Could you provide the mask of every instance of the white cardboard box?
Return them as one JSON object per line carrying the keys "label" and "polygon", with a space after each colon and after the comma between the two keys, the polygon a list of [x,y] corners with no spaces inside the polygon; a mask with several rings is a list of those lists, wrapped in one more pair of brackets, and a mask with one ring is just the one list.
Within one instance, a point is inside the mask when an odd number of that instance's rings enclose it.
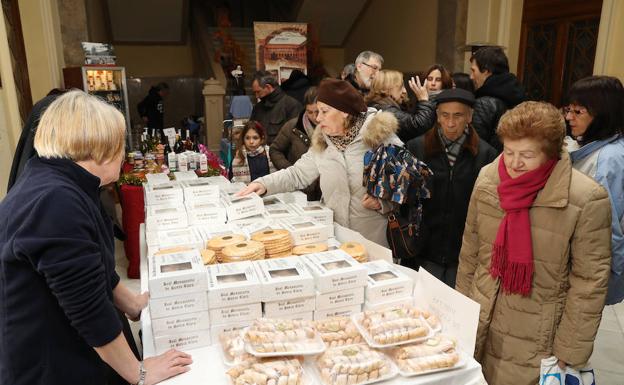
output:
{"label": "white cardboard box", "polygon": [[290,218],[300,216],[296,209],[296,205],[278,203],[274,204],[267,206],[269,207],[265,206],[266,212],[267,217],[272,220],[276,220],[282,218]]}
{"label": "white cardboard box", "polygon": [[328,250],[329,251],[339,249],[341,245],[341,242],[340,242],[334,238],[330,238],[327,240]]}
{"label": "white cardboard box", "polygon": [[243,321],[235,322],[229,322],[225,324],[215,324],[211,325],[210,330],[210,334],[211,338],[215,343],[219,342],[219,336],[225,332],[240,331],[245,328],[249,326],[251,322],[248,320]]}
{"label": "white cardboard box", "polygon": [[[277,318],[290,320],[305,321],[313,321],[314,319],[314,311],[308,311],[310,312],[294,313],[289,313]],[[265,315],[266,318],[273,318],[271,317]]]}
{"label": "white cardboard box", "polygon": [[198,177],[195,171],[191,170],[187,171],[178,171],[174,172],[175,179],[179,182],[183,181],[194,180],[198,179]]}
{"label": "white cardboard box", "polygon": [[232,221],[257,215],[264,213],[264,204],[261,198],[256,193],[252,193],[243,197],[225,196],[222,201],[226,209],[228,221]]}
{"label": "white cardboard box", "polygon": [[181,188],[177,182],[173,181],[156,185],[146,184],[143,185],[145,202],[146,206],[168,205],[169,206],[183,205],[183,193]]}
{"label": "white cardboard box", "polygon": [[294,245],[300,245],[314,243],[326,242],[330,234],[329,226],[320,224],[309,217],[292,217],[288,218],[283,218],[276,220],[276,224],[289,231],[290,231]]}
{"label": "white cardboard box", "polygon": [[212,203],[204,202],[186,202],[185,204],[187,212],[188,220],[189,225],[214,225],[226,223],[227,217],[225,208],[218,200]]}
{"label": "white cardboard box", "polygon": [[244,231],[249,232],[253,232],[253,229],[269,227],[271,222],[265,214],[264,211],[263,213],[249,217],[244,218],[231,221],[227,222],[237,226]]}
{"label": "white cardboard box", "polygon": [[271,206],[278,205],[283,205],[283,203],[274,195],[269,195],[271,196],[266,196],[262,197],[264,204],[267,209]]}
{"label": "white cardboard box", "polygon": [[210,329],[202,330],[184,332],[162,336],[154,338],[156,354],[161,354],[171,349],[177,349],[182,351],[186,351],[193,349],[210,345],[211,341],[210,336]]}
{"label": "white cardboard box", "polygon": [[364,301],[364,287],[358,287],[340,291],[327,293],[317,293],[316,298],[316,311],[357,305],[361,305]]}
{"label": "white cardboard box", "polygon": [[179,314],[200,312],[201,311],[208,311],[208,297],[206,291],[202,291],[181,295],[177,295],[172,297],[154,298],[149,298],[149,305],[150,315],[153,320],[155,319],[174,316]]}
{"label": "white cardboard box", "polygon": [[220,198],[220,186],[204,178],[199,178],[194,180],[187,180],[180,183],[183,190],[184,198],[185,202],[194,203],[208,203],[219,202]]}
{"label": "white cardboard box", "polygon": [[178,229],[158,232],[158,245],[157,249],[162,249],[174,247],[186,247],[195,248],[201,251],[204,243],[201,235],[197,229],[190,227],[182,229]]}
{"label": "white cardboard box", "polygon": [[221,175],[216,176],[206,177],[200,178],[206,180],[213,184],[215,184],[221,186],[227,186],[231,184],[231,182],[225,177]]}
{"label": "white cardboard box", "polygon": [[324,293],[349,289],[358,287],[363,288],[366,284],[367,277],[366,268],[341,249],[305,255],[300,257],[305,263],[308,269],[315,278],[317,292]]}
{"label": "white cardboard box", "polygon": [[222,185],[221,187],[222,195],[231,196],[235,195],[237,193],[247,187],[246,186],[245,183],[240,182],[236,182],[234,183],[230,183],[226,185]]}
{"label": "white cardboard box", "polygon": [[254,261],[261,285],[262,301],[266,302],[292,299],[313,296],[315,292],[314,278],[309,272],[304,264],[299,258],[293,257]]}
{"label": "white cardboard box", "polygon": [[365,301],[363,309],[364,311],[373,310],[381,310],[385,308],[393,307],[394,306],[409,305],[414,306],[414,298],[411,296],[407,296],[409,297],[400,298],[385,302],[369,303]]}
{"label": "white cardboard box", "polygon": [[384,260],[377,260],[362,264],[367,270],[368,276],[366,290],[366,302],[370,304],[380,303],[411,296],[413,289],[413,280],[399,270],[392,264]]}
{"label": "white cardboard box", "polygon": [[210,325],[210,321],[208,311],[202,311],[200,312],[180,314],[168,317],[155,319],[152,320],[152,329],[154,337],[169,335],[177,333],[209,329]]}
{"label": "white cardboard box", "polygon": [[224,224],[197,225],[193,227],[195,227],[201,235],[204,241],[204,244],[209,240],[215,237],[224,235],[233,234],[237,234],[246,235],[246,233],[236,225],[229,223]]}
{"label": "white cardboard box", "polygon": [[163,205],[158,205],[154,206],[146,206],[146,215],[145,222],[147,231],[158,231],[184,228],[188,227],[188,220],[186,210],[182,205],[177,206]]}
{"label": "white cardboard box", "polygon": [[147,184],[153,186],[165,183],[169,183],[171,181],[170,180],[167,174],[163,173],[149,173],[144,176],[146,176]]}
{"label": "white cardboard box", "polygon": [[[240,262],[212,265],[208,266],[208,286],[209,308],[218,308],[235,306],[252,303],[261,303],[261,286],[253,264],[249,261]],[[217,320],[212,322],[218,323]]]}
{"label": "white cardboard box", "polygon": [[228,307],[215,308],[209,309],[209,314],[212,321],[216,324],[221,324],[233,322],[250,321],[262,317],[262,307],[260,302],[255,303],[245,304]]}
{"label": "white cardboard box", "polygon": [[310,217],[319,223],[333,227],[334,217],[333,210],[325,206],[319,202],[308,202],[307,206],[294,206],[300,215]]}
{"label": "white cardboard box", "polygon": [[156,298],[173,296],[195,292],[201,292],[207,290],[207,281],[206,270],[203,264],[199,251],[194,250],[180,252],[148,257],[148,277],[150,296],[152,298]]}
{"label": "white cardboard box", "polygon": [[361,311],[362,305],[352,305],[347,307],[319,310],[314,311],[314,320],[321,320],[329,318],[338,317],[349,317],[354,314],[360,313]]}
{"label": "white cardboard box", "polygon": [[307,205],[307,195],[300,191],[295,191],[291,192],[280,193],[272,195],[283,203],[288,204],[295,204],[301,206]]}
{"label": "white cardboard box", "polygon": [[315,295],[310,297],[300,298],[287,300],[267,302],[264,303],[264,313],[267,318],[280,318],[289,314],[308,312],[315,310],[316,299]]}

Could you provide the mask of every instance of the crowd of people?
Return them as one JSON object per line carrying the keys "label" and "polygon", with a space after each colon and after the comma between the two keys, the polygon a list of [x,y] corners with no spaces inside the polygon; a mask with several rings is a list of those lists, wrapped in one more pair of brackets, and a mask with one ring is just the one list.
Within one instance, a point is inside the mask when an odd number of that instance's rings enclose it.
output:
{"label": "crowd of people", "polygon": [[[624,300],[624,89],[619,79],[597,75],[577,81],[570,89],[563,109],[542,101],[528,101],[501,47],[483,47],[470,57],[471,74],[452,73],[438,63],[408,80],[403,73],[385,68],[381,54],[365,50],[341,72],[340,79],[323,79],[316,88],[297,73],[285,92],[270,72],[255,73],[252,86],[257,102],[241,133],[232,167],[232,180],[248,183],[240,195],[304,190],[310,200],[321,200],[334,211],[334,220],[378,244],[394,248],[388,241],[388,217],[398,213],[396,203],[372,194],[362,179],[367,169],[364,157],[382,146],[395,146],[424,164],[427,199],[410,199],[410,189],[402,207],[418,207],[414,247],[409,254],[394,254],[397,262],[414,269],[423,268],[481,305],[475,355],[489,384],[537,384],[542,359],[555,356],[560,367],[584,365],[589,360],[604,306]],[[0,328],[0,382],[15,384],[38,383],[104,383],[113,371],[130,383],[153,384],[189,369],[190,355],[174,350],[140,362],[132,352],[122,331],[126,319],[136,319],[146,304],[148,295],[131,293],[115,274],[111,223],[100,202],[98,188],[117,179],[124,152],[125,122],[118,110],[80,91],[70,91],[50,101],[38,122],[33,144],[36,156],[19,168],[21,173],[0,205],[0,303],[3,307]],[[169,88],[161,83],[142,104],[142,117],[151,124],[162,121],[162,100]],[[409,101],[408,88],[416,97]]]}

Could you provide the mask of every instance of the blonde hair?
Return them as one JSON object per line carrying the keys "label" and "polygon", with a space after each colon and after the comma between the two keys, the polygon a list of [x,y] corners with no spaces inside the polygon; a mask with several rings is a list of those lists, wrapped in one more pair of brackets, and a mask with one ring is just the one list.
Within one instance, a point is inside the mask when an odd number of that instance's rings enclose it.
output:
{"label": "blonde hair", "polygon": [[516,140],[526,138],[534,139],[541,142],[542,150],[549,158],[554,159],[558,158],[563,146],[563,142],[566,130],[565,122],[563,116],[557,108],[551,104],[545,102],[527,101],[506,112],[500,119],[497,129],[497,134],[503,143],[505,139]]}
{"label": "blonde hair", "polygon": [[377,73],[372,81],[369,93],[365,99],[366,103],[381,99],[391,97],[391,92],[394,88],[403,86],[403,75],[401,72],[393,70],[382,70]]}
{"label": "blonde hair", "polygon": [[93,160],[98,163],[103,163],[120,155],[125,150],[125,136],[126,124],[123,115],[114,107],[106,103],[97,97],[89,95],[83,91],[73,90],[60,96],[46,109],[41,118],[37,128],[34,140],[34,146],[39,156],[46,158],[66,158],[76,161]]}

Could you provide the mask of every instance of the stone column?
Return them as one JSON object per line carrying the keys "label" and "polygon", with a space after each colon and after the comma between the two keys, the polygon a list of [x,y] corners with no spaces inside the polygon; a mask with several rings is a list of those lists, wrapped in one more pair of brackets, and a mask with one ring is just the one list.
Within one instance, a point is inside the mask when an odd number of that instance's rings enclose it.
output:
{"label": "stone column", "polygon": [[466,42],[466,30],[467,20],[468,0],[438,0],[438,7],[437,45],[436,54],[436,62],[442,64],[451,72],[462,71],[464,68],[464,46]]}
{"label": "stone column", "polygon": [[204,81],[204,87],[202,91],[204,98],[205,111],[204,119],[206,136],[205,139],[207,147],[212,151],[218,154],[220,147],[220,141],[222,136],[224,113],[224,101],[225,89],[219,81],[213,78]]}

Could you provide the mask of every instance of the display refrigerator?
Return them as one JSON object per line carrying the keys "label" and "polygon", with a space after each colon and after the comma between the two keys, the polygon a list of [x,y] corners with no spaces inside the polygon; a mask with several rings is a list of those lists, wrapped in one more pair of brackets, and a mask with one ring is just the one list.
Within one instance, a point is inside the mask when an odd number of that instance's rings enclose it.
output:
{"label": "display refrigerator", "polygon": [[108,103],[116,107],[123,115],[126,121],[127,143],[128,147],[132,148],[132,140],[127,87],[125,68],[116,66],[90,66],[72,67],[64,68],[63,72],[65,88],[79,88],[92,95],[98,96]]}

